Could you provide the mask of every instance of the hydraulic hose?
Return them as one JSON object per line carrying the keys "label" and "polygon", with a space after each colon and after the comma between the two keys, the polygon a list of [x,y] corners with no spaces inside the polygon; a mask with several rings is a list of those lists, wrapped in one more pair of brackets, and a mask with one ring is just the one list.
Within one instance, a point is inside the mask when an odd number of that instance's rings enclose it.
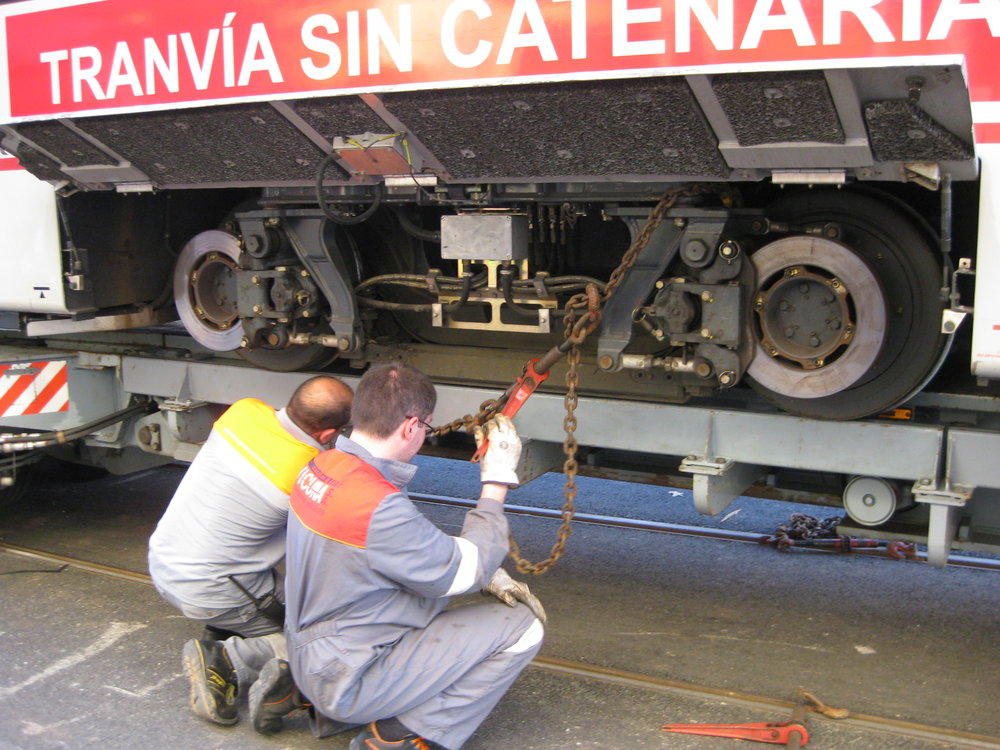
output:
{"label": "hydraulic hose", "polygon": [[337,156],[334,151],[325,156],[317,171],[316,186],[316,199],[327,219],[336,224],[345,225],[354,225],[362,223],[371,217],[377,210],[381,204],[382,197],[381,190],[376,186],[374,198],[369,206],[359,214],[353,215],[339,213],[333,210],[325,200],[322,193],[324,175],[329,165]]}
{"label": "hydraulic hose", "polygon": [[[570,276],[559,276],[549,277],[545,279],[545,288],[551,291],[568,291],[572,289],[583,289],[589,284],[594,284],[601,292],[606,286],[606,282],[591,277],[572,275]],[[513,280],[513,285],[515,288],[522,287],[533,287],[536,283],[531,279],[522,280]]]}
{"label": "hydraulic hose", "polygon": [[[379,276],[372,277],[362,282],[355,287],[356,294],[372,286],[387,284],[397,285],[428,290],[427,276],[416,274],[384,274]],[[464,286],[465,282],[463,278],[438,276],[435,280],[439,285]],[[481,274],[482,279],[485,280],[485,274]]]}
{"label": "hydraulic hose", "polygon": [[361,296],[357,298],[359,306],[401,312],[431,312],[433,308],[432,303],[399,303],[373,299]]}
{"label": "hydraulic hose", "polygon": [[440,231],[427,230],[417,226],[404,212],[400,211],[396,215],[402,228],[406,233],[415,238],[435,243],[441,243],[441,235]]}
{"label": "hydraulic hose", "polygon": [[522,317],[532,319],[536,319],[538,314],[538,309],[524,306],[515,302],[512,293],[512,275],[509,269],[502,269],[500,273],[500,285],[504,300],[507,305],[513,312]]}
{"label": "hydraulic hose", "polygon": [[111,425],[125,420],[131,417],[150,413],[156,410],[154,402],[138,403],[119,411],[67,430],[59,430],[41,433],[19,434],[0,434],[0,452],[7,453],[16,451],[29,450],[60,444],[69,443]]}
{"label": "hydraulic hose", "polygon": [[[358,304],[362,306],[400,312],[433,312],[433,303],[400,303],[374,299],[361,295],[357,295]],[[468,300],[474,285],[475,277],[467,272],[462,280],[462,290],[460,298],[454,302],[448,304],[445,308],[448,313],[453,313],[464,307]],[[370,282],[380,279],[386,283],[398,284],[426,289],[426,284],[413,284],[411,279],[405,278],[400,280],[386,281],[384,277],[376,277],[358,286],[356,292]]]}
{"label": "hydraulic hose", "polygon": [[447,312],[454,313],[460,310],[468,301],[473,285],[473,275],[468,272],[464,275],[462,292],[459,300],[452,303],[447,306]]}

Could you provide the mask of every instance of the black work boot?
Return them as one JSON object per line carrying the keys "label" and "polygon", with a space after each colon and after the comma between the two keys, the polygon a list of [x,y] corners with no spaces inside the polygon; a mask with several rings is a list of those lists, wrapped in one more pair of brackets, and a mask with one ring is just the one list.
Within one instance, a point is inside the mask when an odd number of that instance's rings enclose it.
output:
{"label": "black work boot", "polygon": [[249,710],[255,731],[264,734],[274,734],[283,728],[283,718],[294,710],[309,707],[309,703],[303,699],[293,680],[288,662],[274,657],[266,663],[260,672],[258,680],[251,685],[249,692]]}
{"label": "black work boot", "polygon": [[349,746],[349,750],[431,750],[439,746],[415,734],[411,734],[395,741],[390,741],[383,738],[379,733],[376,721],[372,722],[355,737]]}
{"label": "black work boot", "polygon": [[236,704],[238,689],[237,675],[221,641],[192,639],[183,646],[183,665],[190,682],[190,704],[194,713],[204,720],[223,725],[232,725],[238,721],[238,710]]}

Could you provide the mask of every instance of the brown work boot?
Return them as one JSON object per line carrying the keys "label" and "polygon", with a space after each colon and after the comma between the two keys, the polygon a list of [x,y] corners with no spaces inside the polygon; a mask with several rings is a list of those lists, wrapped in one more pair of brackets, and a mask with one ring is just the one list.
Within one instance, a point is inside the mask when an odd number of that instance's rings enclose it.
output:
{"label": "brown work boot", "polygon": [[261,671],[258,680],[251,685],[248,699],[250,716],[255,730],[261,734],[270,735],[282,730],[284,717],[296,710],[307,707],[311,705],[303,699],[293,680],[288,662],[274,657],[267,662]]}

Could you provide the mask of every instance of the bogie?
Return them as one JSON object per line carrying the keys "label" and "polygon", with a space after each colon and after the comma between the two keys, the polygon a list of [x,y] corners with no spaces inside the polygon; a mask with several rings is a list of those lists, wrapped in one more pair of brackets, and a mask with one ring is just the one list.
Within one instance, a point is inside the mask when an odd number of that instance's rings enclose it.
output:
{"label": "bogie", "polygon": [[[215,285],[236,295],[217,311],[223,322],[182,310],[182,319],[201,344],[220,351],[236,349],[254,365],[275,370],[317,369],[338,356],[359,366],[386,356],[405,358],[420,347],[422,366],[445,373],[457,350],[539,352],[562,340],[565,302],[591,284],[603,298],[603,319],[584,352],[594,365],[594,390],[674,401],[719,393],[745,382],[785,412],[826,419],[851,419],[881,413],[909,397],[938,365],[945,338],[937,332],[943,304],[939,291],[943,265],[932,234],[914,216],[884,196],[862,190],[803,190],[753,208],[728,208],[713,189],[703,190],[669,208],[655,232],[644,232],[650,207],[597,204],[517,204],[487,213],[468,206],[448,212],[386,205],[366,221],[341,227],[313,208],[269,209],[236,213],[231,236],[215,230],[198,235],[180,256],[178,304],[192,306],[204,260],[191,261],[191,246],[219,255],[214,246],[227,237],[225,263],[209,263],[227,283]],[[606,284],[630,247],[640,253],[610,295]],[[492,382],[496,374],[487,367],[462,377]],[[207,336],[202,328],[222,325],[228,331]],[[240,312],[235,334],[229,328],[234,310]]]}

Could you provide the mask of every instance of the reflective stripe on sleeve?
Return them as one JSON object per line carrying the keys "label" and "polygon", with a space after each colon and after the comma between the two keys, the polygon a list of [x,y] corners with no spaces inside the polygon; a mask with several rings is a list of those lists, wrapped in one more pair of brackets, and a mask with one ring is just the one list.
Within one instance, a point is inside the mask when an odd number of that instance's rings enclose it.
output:
{"label": "reflective stripe on sleeve", "polygon": [[459,537],[454,537],[460,556],[459,566],[451,586],[443,596],[450,596],[467,592],[475,582],[479,559],[479,551],[477,546],[467,539]]}

